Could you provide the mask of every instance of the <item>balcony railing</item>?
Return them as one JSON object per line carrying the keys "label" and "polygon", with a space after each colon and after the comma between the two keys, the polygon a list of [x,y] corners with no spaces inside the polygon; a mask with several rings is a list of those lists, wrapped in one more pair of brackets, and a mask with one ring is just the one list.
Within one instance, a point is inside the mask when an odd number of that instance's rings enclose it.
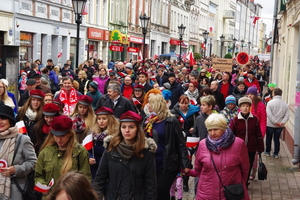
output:
{"label": "balcony railing", "polygon": [[235,15],[235,12],[231,10],[224,10],[223,13],[223,18],[226,19],[234,19]]}

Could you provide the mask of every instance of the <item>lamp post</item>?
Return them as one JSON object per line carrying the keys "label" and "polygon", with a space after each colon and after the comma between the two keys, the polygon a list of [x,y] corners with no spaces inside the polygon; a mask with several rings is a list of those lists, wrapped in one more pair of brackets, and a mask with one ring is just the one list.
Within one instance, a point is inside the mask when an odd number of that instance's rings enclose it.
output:
{"label": "lamp post", "polygon": [[82,13],[84,8],[87,1],[88,0],[72,0],[74,12],[75,14],[75,22],[77,25],[77,30],[76,47],[76,64],[75,68],[78,68],[79,64],[79,45],[80,25],[82,22]]}
{"label": "lamp post", "polygon": [[235,50],[237,39],[235,38],[233,38],[233,55],[232,55],[234,58],[235,54]]}
{"label": "lamp post", "polygon": [[179,37],[180,43],[179,61],[181,61],[181,48],[184,32],[186,27],[185,26],[184,27],[182,23],[179,27],[178,25],[179,36],[181,37]]}
{"label": "lamp post", "polygon": [[249,56],[250,54],[250,50],[251,42],[249,40],[248,44],[249,50]]}
{"label": "lamp post", "polygon": [[212,38],[210,38],[210,56],[211,58],[212,46]]}
{"label": "lamp post", "polygon": [[221,46],[221,59],[222,57],[222,53],[223,47],[225,36],[223,34],[220,36]]}
{"label": "lamp post", "polygon": [[241,48],[242,46],[242,52],[243,50],[243,46],[245,41],[243,40],[241,40],[241,46],[242,44]]}
{"label": "lamp post", "polygon": [[204,58],[206,56],[206,52],[207,42],[209,32],[206,31],[206,29],[203,33],[205,46],[205,53]]}
{"label": "lamp post", "polygon": [[143,40],[143,65],[145,65],[145,36],[146,38],[148,24],[150,17],[146,17],[148,16],[144,13],[144,15],[141,15],[139,18],[141,22],[142,32],[144,37]]}

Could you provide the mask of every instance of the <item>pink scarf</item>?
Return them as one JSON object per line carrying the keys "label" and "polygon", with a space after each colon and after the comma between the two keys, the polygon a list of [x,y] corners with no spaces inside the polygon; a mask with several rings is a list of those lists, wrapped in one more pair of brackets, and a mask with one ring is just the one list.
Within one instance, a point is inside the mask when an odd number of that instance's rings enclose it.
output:
{"label": "pink scarf", "polygon": [[77,91],[73,88],[72,88],[69,93],[69,96],[67,93],[65,89],[62,89],[60,93],[58,98],[64,103],[64,110],[63,108],[64,115],[70,116],[73,111],[74,111],[76,104],[78,100],[78,98]]}

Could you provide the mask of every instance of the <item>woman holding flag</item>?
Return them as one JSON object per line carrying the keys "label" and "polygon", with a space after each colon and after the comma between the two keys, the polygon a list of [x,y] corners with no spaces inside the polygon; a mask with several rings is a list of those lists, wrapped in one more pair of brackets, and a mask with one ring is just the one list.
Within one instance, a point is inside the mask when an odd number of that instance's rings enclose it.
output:
{"label": "woman holding flag", "polygon": [[138,112],[136,113],[140,113],[142,108],[142,103],[143,105],[145,95],[144,86],[139,84],[138,84],[134,86],[134,89],[131,95],[129,100],[131,101],[134,106],[136,111]]}
{"label": "woman holding flag", "polygon": [[[43,186],[35,189],[38,191],[42,191],[43,187],[47,187],[50,182],[52,182],[51,186],[55,185],[55,184],[61,176],[67,172],[72,171],[79,171],[85,174],[91,182],[91,176],[89,162],[89,156],[87,150],[76,142],[76,136],[74,130],[72,129],[73,123],[69,117],[63,115],[54,118],[51,124],[50,132],[48,136],[41,149],[37,162],[35,170],[35,184]],[[44,193],[46,193],[50,190],[46,191],[44,189]],[[52,178],[55,182],[53,184]]]}
{"label": "woman holding flag", "polygon": [[[92,177],[93,181],[94,180],[103,152],[104,152],[103,141],[106,136],[112,135],[118,132],[119,128],[119,123],[117,119],[113,116],[113,110],[109,108],[105,107],[102,107],[96,111],[96,120],[94,125],[92,129],[92,134],[87,136],[85,140],[84,138],[83,144],[87,149],[89,152],[89,160]],[[93,145],[89,148],[87,144],[92,141]],[[89,139],[90,135],[91,136],[93,137]]]}

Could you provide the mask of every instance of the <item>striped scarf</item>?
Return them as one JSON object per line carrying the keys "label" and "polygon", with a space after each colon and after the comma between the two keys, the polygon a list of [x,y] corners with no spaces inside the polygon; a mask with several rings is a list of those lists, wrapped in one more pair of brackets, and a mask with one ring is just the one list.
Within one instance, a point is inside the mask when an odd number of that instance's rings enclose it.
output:
{"label": "striped scarf", "polygon": [[146,126],[144,130],[146,134],[147,137],[152,137],[152,132],[153,124],[160,119],[159,118],[157,115],[152,114],[146,121],[146,123],[145,121]]}

